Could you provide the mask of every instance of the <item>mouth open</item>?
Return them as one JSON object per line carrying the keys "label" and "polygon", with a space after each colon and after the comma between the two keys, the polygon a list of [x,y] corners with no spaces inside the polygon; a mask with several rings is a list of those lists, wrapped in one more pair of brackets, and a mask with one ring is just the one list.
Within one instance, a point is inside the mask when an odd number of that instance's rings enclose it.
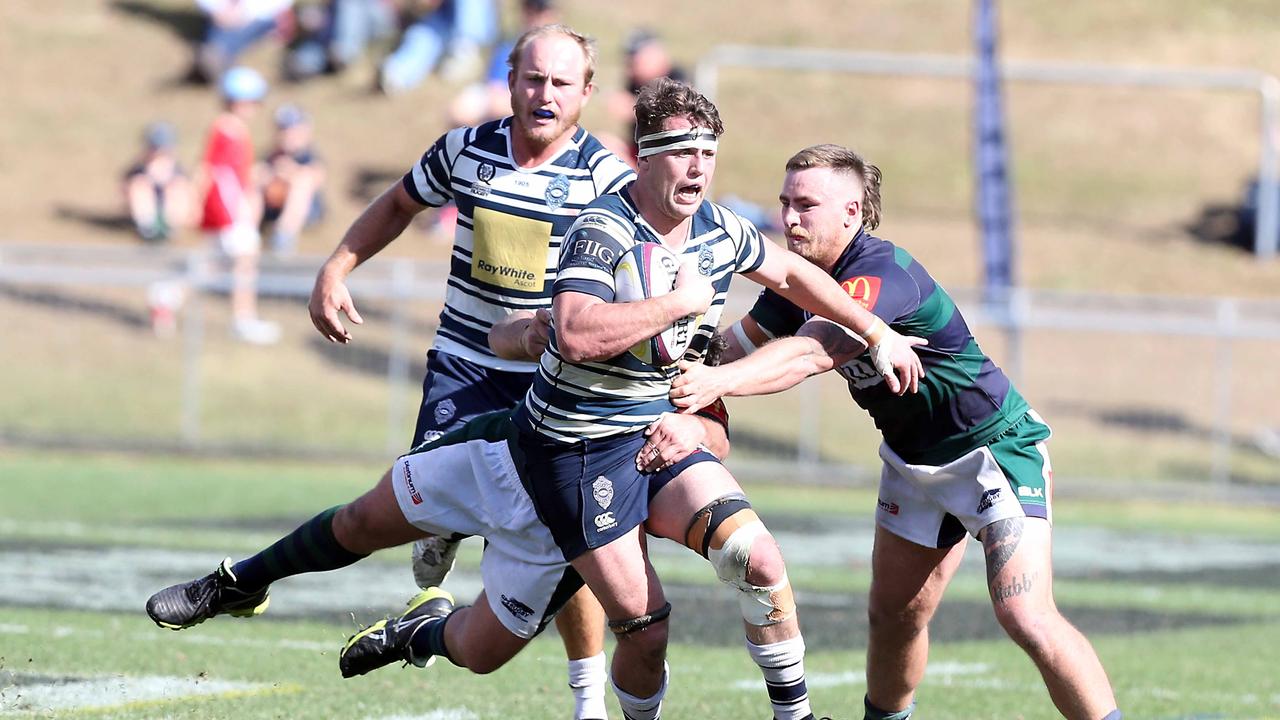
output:
{"label": "mouth open", "polygon": [[679,186],[676,191],[676,200],[684,202],[694,202],[700,198],[703,188],[702,184],[696,183]]}
{"label": "mouth open", "polygon": [[547,109],[540,108],[534,110],[532,113],[533,117],[540,119],[555,119],[555,113]]}

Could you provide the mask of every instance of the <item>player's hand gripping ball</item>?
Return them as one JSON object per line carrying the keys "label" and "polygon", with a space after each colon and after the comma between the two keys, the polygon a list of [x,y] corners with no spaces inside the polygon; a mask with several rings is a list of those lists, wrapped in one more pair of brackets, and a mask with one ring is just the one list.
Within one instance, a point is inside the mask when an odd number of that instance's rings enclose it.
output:
{"label": "player's hand gripping ball", "polygon": [[[679,256],[660,244],[651,242],[642,242],[633,246],[622,255],[615,266],[615,302],[632,302],[665,295],[673,290],[680,265]],[[644,363],[660,367],[670,366],[679,360],[688,347],[699,324],[701,315],[689,315],[681,318],[657,335],[630,348],[629,352]]]}

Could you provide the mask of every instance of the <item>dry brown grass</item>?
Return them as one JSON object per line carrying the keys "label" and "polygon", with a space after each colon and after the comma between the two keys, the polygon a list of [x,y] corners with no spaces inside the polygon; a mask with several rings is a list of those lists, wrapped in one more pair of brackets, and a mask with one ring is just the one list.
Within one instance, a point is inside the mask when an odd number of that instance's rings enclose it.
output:
{"label": "dry brown grass", "polygon": [[[1232,202],[1253,170],[1257,139],[1256,101],[1247,94],[1111,90],[1011,85],[1008,100],[1021,221],[1020,277],[1030,286],[1160,293],[1274,295],[1276,268],[1255,265],[1243,252],[1197,243],[1184,229],[1206,205]],[[118,214],[117,175],[132,154],[141,125],[154,118],[170,118],[181,130],[181,154],[192,164],[216,103],[209,91],[176,83],[189,61],[185,42],[165,18],[191,16],[193,4],[184,0],[15,0],[0,5],[0,60],[7,69],[5,122],[0,126],[0,212],[3,242],[133,241],[127,233],[108,231],[83,219]],[[915,249],[948,284],[972,284],[979,266],[969,214],[967,87],[960,82],[726,71],[720,99],[729,129],[717,186],[771,207],[782,160],[803,143],[832,140],[856,146],[886,170],[886,234]],[[730,13],[722,3],[602,3],[565,1],[567,20],[601,39],[600,91],[620,88],[620,40],[636,24],[663,29],[680,60],[690,66],[712,44],[741,43],[957,54],[968,52],[968,4],[938,0],[844,2],[736,3]],[[1206,4],[1188,0],[1077,4],[1068,9],[1021,0],[1002,3],[1006,57],[1137,64],[1248,67],[1279,73],[1280,18],[1261,0]],[[371,94],[371,64],[342,78],[295,86],[275,83],[268,105],[295,101],[313,110],[333,180],[331,221],[304,239],[304,251],[326,252],[382,181],[401,172],[444,127],[443,106],[453,88],[434,82],[395,100]],[[601,100],[587,109],[587,126],[617,131]],[[263,46],[248,59],[275,79],[277,49]],[[392,251],[427,255],[443,251],[440,243],[407,242]],[[255,125],[263,139],[270,127],[265,112]]]}

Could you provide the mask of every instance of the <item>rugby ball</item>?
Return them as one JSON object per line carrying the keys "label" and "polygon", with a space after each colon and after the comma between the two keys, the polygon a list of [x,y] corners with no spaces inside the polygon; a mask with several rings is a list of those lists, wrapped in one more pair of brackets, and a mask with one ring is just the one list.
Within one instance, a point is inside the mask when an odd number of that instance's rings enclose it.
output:
{"label": "rugby ball", "polygon": [[[622,254],[615,266],[615,302],[634,302],[667,294],[673,290],[680,262],[676,254],[660,244],[652,242],[640,242]],[[629,350],[630,354],[646,364],[662,367],[674,364],[683,354],[688,347],[698,326],[700,315],[690,315],[682,318],[649,340],[637,344]]]}

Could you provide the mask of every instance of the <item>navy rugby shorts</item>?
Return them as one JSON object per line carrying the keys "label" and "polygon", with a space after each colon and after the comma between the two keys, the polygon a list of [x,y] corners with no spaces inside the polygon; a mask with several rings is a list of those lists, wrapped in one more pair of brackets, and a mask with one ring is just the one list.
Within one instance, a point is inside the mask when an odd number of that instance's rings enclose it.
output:
{"label": "navy rugby shorts", "polygon": [[571,561],[588,550],[603,546],[624,535],[647,520],[649,503],[658,492],[685,469],[700,462],[720,462],[711,452],[700,449],[678,463],[655,473],[644,473],[635,468],[635,458],[645,440],[643,430],[569,444],[557,442],[521,428],[518,433],[519,450],[523,456],[516,462],[523,470],[522,478],[540,518],[550,530],[565,559]]}
{"label": "navy rugby shorts", "polygon": [[411,448],[440,437],[476,417],[491,412],[511,409],[523,399],[532,382],[534,373],[493,370],[454,355],[431,350],[427,356],[427,370],[424,377],[422,398]]}

